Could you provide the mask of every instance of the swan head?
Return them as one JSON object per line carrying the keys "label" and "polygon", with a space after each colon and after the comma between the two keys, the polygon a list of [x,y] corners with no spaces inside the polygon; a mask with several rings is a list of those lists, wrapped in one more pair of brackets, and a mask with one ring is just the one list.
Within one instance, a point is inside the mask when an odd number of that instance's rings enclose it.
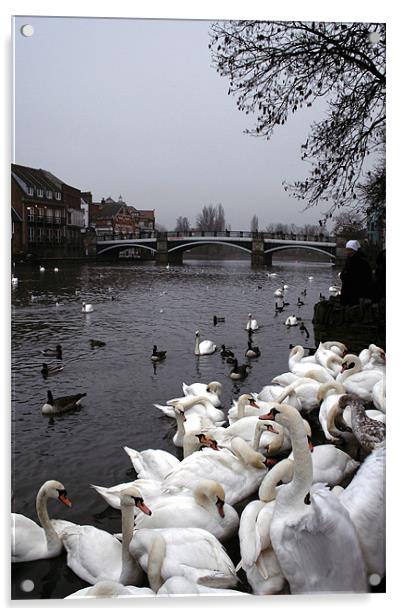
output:
{"label": "swan head", "polygon": [[278,423],[282,426],[288,428],[292,420],[297,417],[301,419],[301,416],[298,410],[292,406],[288,404],[273,402],[270,411],[264,415],[258,417],[262,420],[272,420]]}
{"label": "swan head", "polygon": [[237,402],[237,405],[244,406],[248,405],[258,409],[260,408],[251,394],[244,394],[239,397],[239,398]]}
{"label": "swan head", "polygon": [[206,391],[209,393],[216,393],[214,394],[220,395],[222,392],[222,385],[220,382],[214,381],[207,384]]}
{"label": "swan head", "polygon": [[211,437],[208,433],[199,433],[194,435],[196,436],[196,437],[199,441],[201,448],[208,447],[216,451],[220,451],[216,440]]}
{"label": "swan head", "polygon": [[119,493],[121,507],[136,507],[141,510],[144,514],[148,515],[152,514],[151,510],[145,504],[142,495],[138,489],[131,485],[130,487],[123,490]]}
{"label": "swan head", "polygon": [[205,496],[214,503],[216,507],[221,518],[225,517],[224,509],[225,501],[225,492],[223,486],[219,483],[213,480],[205,479],[197,484],[194,490],[194,494],[195,498]]}
{"label": "swan head", "polygon": [[354,406],[352,407],[360,406],[364,409],[364,401],[358,396],[354,394],[343,394],[339,399],[338,403],[338,407],[341,412],[348,406]]}
{"label": "swan head", "polygon": [[353,354],[348,354],[343,357],[341,372],[345,372],[347,370],[353,370],[353,372],[357,372],[361,370],[362,366],[359,357]]}
{"label": "swan head", "polygon": [[54,480],[47,480],[42,486],[39,492],[41,494],[48,498],[53,498],[58,500],[68,507],[72,507],[72,503],[67,496],[67,492],[64,486],[61,482]]}
{"label": "swan head", "polygon": [[200,332],[198,330],[195,332],[195,336],[198,337],[200,336]]}

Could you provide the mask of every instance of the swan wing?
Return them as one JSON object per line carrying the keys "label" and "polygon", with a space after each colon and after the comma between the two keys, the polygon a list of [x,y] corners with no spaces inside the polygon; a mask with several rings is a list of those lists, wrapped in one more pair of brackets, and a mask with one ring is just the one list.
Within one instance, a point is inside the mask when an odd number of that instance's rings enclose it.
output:
{"label": "swan wing", "polygon": [[355,529],[347,511],[336,496],[331,494],[327,488],[321,484],[315,484],[311,490],[311,504],[307,506],[301,514],[292,517],[282,526],[281,543],[277,542],[277,535],[271,536],[276,554],[283,572],[289,583],[292,594],[333,591],[367,591],[366,575],[360,547]]}
{"label": "swan wing", "polygon": [[65,528],[61,536],[62,540],[67,552],[67,564],[78,577],[92,584],[96,584],[99,580],[111,580],[118,581],[121,573],[122,565],[122,548],[120,542],[114,537],[106,532],[91,526],[81,526],[75,525]]}
{"label": "swan wing", "polygon": [[137,473],[139,479],[148,479],[162,481],[169,472],[179,465],[179,460],[167,451],[150,449],[139,452],[126,446],[124,449],[129,456],[134,468]]}
{"label": "swan wing", "polygon": [[179,399],[173,399],[168,401],[168,405],[153,404],[153,406],[159,410],[160,410],[167,416],[173,418],[175,418],[175,412],[173,408],[169,403],[173,403]]}
{"label": "swan wing", "polygon": [[246,506],[241,515],[239,531],[240,551],[241,555],[242,567],[250,567],[255,564],[261,551],[261,537],[257,527],[257,520],[259,514],[265,505],[265,502],[256,500],[250,503]]}
{"label": "swan wing", "polygon": [[44,530],[37,524],[29,518],[21,514],[15,513],[11,513],[11,558],[12,562],[23,562],[31,560],[36,560],[41,553],[46,554],[46,538]]}

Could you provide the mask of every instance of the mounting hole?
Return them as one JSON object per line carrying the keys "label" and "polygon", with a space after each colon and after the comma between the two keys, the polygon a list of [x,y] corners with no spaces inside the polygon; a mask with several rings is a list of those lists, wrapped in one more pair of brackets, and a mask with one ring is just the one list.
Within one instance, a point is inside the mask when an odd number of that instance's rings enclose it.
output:
{"label": "mounting hole", "polygon": [[20,30],[22,35],[26,37],[30,37],[33,36],[34,32],[34,30],[33,26],[29,24],[26,24],[22,26]]}
{"label": "mounting hole", "polygon": [[22,581],[21,586],[22,591],[26,592],[30,592],[34,589],[34,585],[35,586],[33,581],[29,579],[25,579],[27,580]]}
{"label": "mounting hole", "polygon": [[368,34],[368,38],[370,42],[370,43],[375,44],[379,43],[379,42],[381,39],[381,34],[377,32],[371,32]]}
{"label": "mounting hole", "polygon": [[380,584],[381,580],[381,576],[377,574],[374,573],[369,576],[369,582],[371,586],[376,586]]}

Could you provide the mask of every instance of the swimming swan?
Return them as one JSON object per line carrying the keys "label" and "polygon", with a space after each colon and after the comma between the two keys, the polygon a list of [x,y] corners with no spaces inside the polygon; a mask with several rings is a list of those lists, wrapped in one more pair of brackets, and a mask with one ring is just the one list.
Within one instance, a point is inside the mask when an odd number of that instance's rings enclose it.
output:
{"label": "swimming swan", "polygon": [[92,304],[86,303],[84,300],[82,303],[82,312],[87,313],[93,312],[94,310]]}
{"label": "swimming swan", "polygon": [[195,344],[194,355],[208,355],[214,353],[216,350],[216,344],[209,340],[205,340],[200,342],[200,335],[199,331],[195,331]]}
{"label": "swimming swan", "polygon": [[53,522],[49,517],[47,509],[47,502],[49,498],[57,499],[67,507],[71,507],[72,504],[63,485],[59,482],[54,480],[49,480],[44,483],[39,490],[36,499],[36,510],[41,526],[36,523],[22,514],[14,513],[11,514],[11,558],[12,562],[24,562],[42,559],[52,558],[57,556],[63,551],[63,545],[54,527]]}

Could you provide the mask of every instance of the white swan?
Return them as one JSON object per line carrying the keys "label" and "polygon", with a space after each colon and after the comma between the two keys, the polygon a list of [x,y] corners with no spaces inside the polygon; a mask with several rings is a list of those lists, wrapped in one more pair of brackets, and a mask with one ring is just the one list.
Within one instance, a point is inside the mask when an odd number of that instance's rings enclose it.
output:
{"label": "white swan", "polygon": [[161,496],[156,503],[152,505],[152,516],[147,516],[141,513],[136,517],[135,524],[136,528],[172,528],[199,527],[208,531],[221,541],[227,540],[237,531],[239,524],[239,517],[234,508],[226,503],[224,490],[218,482],[208,479],[202,479],[194,487],[191,494],[187,495]]}
{"label": "white swan", "polygon": [[101,581],[92,586],[84,588],[64,597],[64,599],[70,600],[87,598],[90,599],[115,599],[121,597],[125,597],[129,595],[146,596],[155,596],[155,593],[150,588],[144,587],[139,587],[128,585],[128,586],[109,580]]}
{"label": "white swan", "polygon": [[147,574],[151,588],[154,592],[158,591],[165,581],[174,576],[183,576],[193,582],[217,588],[226,588],[235,587],[238,581],[233,563],[217,539],[204,529],[196,528],[164,528],[162,529],[140,529],[135,531],[129,547],[130,552]]}
{"label": "white swan", "polygon": [[191,489],[199,479],[207,478],[212,479],[221,484],[225,492],[226,502],[232,505],[251,495],[258,487],[266,473],[269,463],[261,453],[255,451],[241,437],[233,437],[230,444],[231,449],[222,449],[215,451],[208,449],[196,452],[186,458],[163,479],[163,487],[168,491],[186,488]]}
{"label": "white swan", "polygon": [[166,582],[158,589],[157,596],[209,595],[239,595],[248,596],[248,593],[229,589],[215,588],[210,587],[193,582],[182,576],[172,576],[166,580]]}
{"label": "white swan", "polygon": [[275,503],[276,491],[276,486],[280,481],[289,482],[293,475],[293,463],[288,460],[282,460],[271,469],[262,482],[259,489],[259,500],[255,500],[249,503],[242,512],[240,521],[239,534],[241,560],[238,566],[244,570],[254,594],[275,594],[280,592],[284,586],[286,581],[283,575],[271,543],[269,531]]}
{"label": "white swan", "polygon": [[257,416],[261,414],[261,410],[252,394],[242,394],[237,401],[232,401],[233,405],[228,412],[228,421],[230,425],[243,418],[247,416]]}
{"label": "white swan", "polygon": [[[317,399],[319,403],[321,401],[319,413],[319,421],[326,438],[329,442],[338,442],[340,437],[343,437],[343,433],[335,428],[334,420],[338,407],[339,398],[347,391],[341,383],[334,381],[333,383],[329,382],[320,385],[317,394]],[[331,424],[329,423],[331,417],[333,418]]]}
{"label": "white swan", "polygon": [[12,286],[13,285],[18,285],[18,278],[13,275],[11,279]]}
{"label": "white swan", "polygon": [[356,355],[348,354],[343,358],[344,366],[352,365],[350,366],[352,367],[344,369],[341,373],[337,375],[336,380],[344,385],[347,392],[358,396],[366,402],[371,402],[373,398],[372,390],[375,384],[378,381],[383,378],[383,372],[380,370],[362,370],[361,360]]}
{"label": "white swan", "polygon": [[45,267],[41,266],[39,268],[40,272],[44,272],[45,271]]}
{"label": "white swan", "polygon": [[274,296],[277,297],[282,298],[284,293],[284,289],[281,287],[277,289],[276,289],[274,293]]}
{"label": "white swan", "polygon": [[108,533],[92,526],[70,525],[60,535],[67,552],[67,564],[77,576],[91,584],[95,584],[103,580],[109,580],[123,584],[136,584],[142,580],[143,574],[138,564],[128,551],[128,547],[133,535],[134,521],[134,507],[138,508],[146,514],[151,516],[151,512],[145,504],[141,494],[137,488],[130,487],[120,493],[120,502],[122,517],[122,543]]}
{"label": "white swan", "polygon": [[289,315],[285,321],[285,325],[288,326],[297,326],[298,324],[298,320],[295,315]]}
{"label": "white swan", "polygon": [[84,300],[82,303],[82,312],[87,313],[93,312],[94,310],[92,304],[86,303]]}
{"label": "white swan", "polygon": [[377,574],[382,578],[385,573],[385,465],[386,453],[385,444],[376,449],[364,460],[352,481],[340,495],[340,501],[347,510],[357,531],[365,562],[368,575]]}
{"label": "white swan", "polygon": [[313,361],[309,362],[302,362],[301,360],[304,355],[304,349],[301,345],[297,345],[291,349],[288,361],[289,370],[300,377],[312,376],[312,378],[320,379],[323,381],[334,379],[333,378],[327,369]]}
{"label": "white swan", "polygon": [[372,396],[375,408],[384,413],[386,413],[386,382],[385,378],[384,378],[377,381],[374,385],[372,389]]}
{"label": "white swan", "polygon": [[248,315],[248,320],[246,324],[246,330],[249,331],[256,331],[259,327],[256,319],[252,317],[252,315],[250,312]]}
{"label": "white swan", "polygon": [[292,481],[284,486],[278,491],[270,527],[270,538],[282,571],[289,584],[292,594],[336,591],[363,592],[367,591],[367,584],[364,563],[356,531],[348,513],[337,497],[321,484],[313,484],[313,464],[300,414],[289,405],[273,403],[272,419],[288,428],[291,434],[293,454],[295,463]]}
{"label": "white swan", "polygon": [[224,412],[213,405],[207,397],[202,395],[200,396],[187,396],[183,399],[173,400],[170,401],[175,409],[185,412],[186,421],[187,420],[194,416],[205,417],[209,419],[214,425],[222,425],[226,419]]}
{"label": "white swan", "polygon": [[[313,484],[320,483],[327,484],[332,487],[350,479],[359,467],[360,463],[355,460],[343,450],[339,449],[332,444],[315,445],[311,452],[313,468]],[[293,450],[288,457],[289,460],[293,460]]]}
{"label": "white swan", "polygon": [[41,526],[36,523],[22,514],[14,513],[11,514],[11,558],[12,562],[23,562],[56,557],[63,551],[63,545],[57,533],[52,520],[50,520],[47,509],[47,502],[49,498],[57,499],[67,506],[71,508],[71,501],[67,498],[67,493],[64,487],[60,482],[53,480],[49,480],[42,485],[38,492],[36,500],[36,510]]}
{"label": "white swan", "polygon": [[195,331],[195,344],[194,355],[208,355],[214,353],[216,350],[216,345],[210,340],[205,340],[200,342],[200,335],[199,331]]}

